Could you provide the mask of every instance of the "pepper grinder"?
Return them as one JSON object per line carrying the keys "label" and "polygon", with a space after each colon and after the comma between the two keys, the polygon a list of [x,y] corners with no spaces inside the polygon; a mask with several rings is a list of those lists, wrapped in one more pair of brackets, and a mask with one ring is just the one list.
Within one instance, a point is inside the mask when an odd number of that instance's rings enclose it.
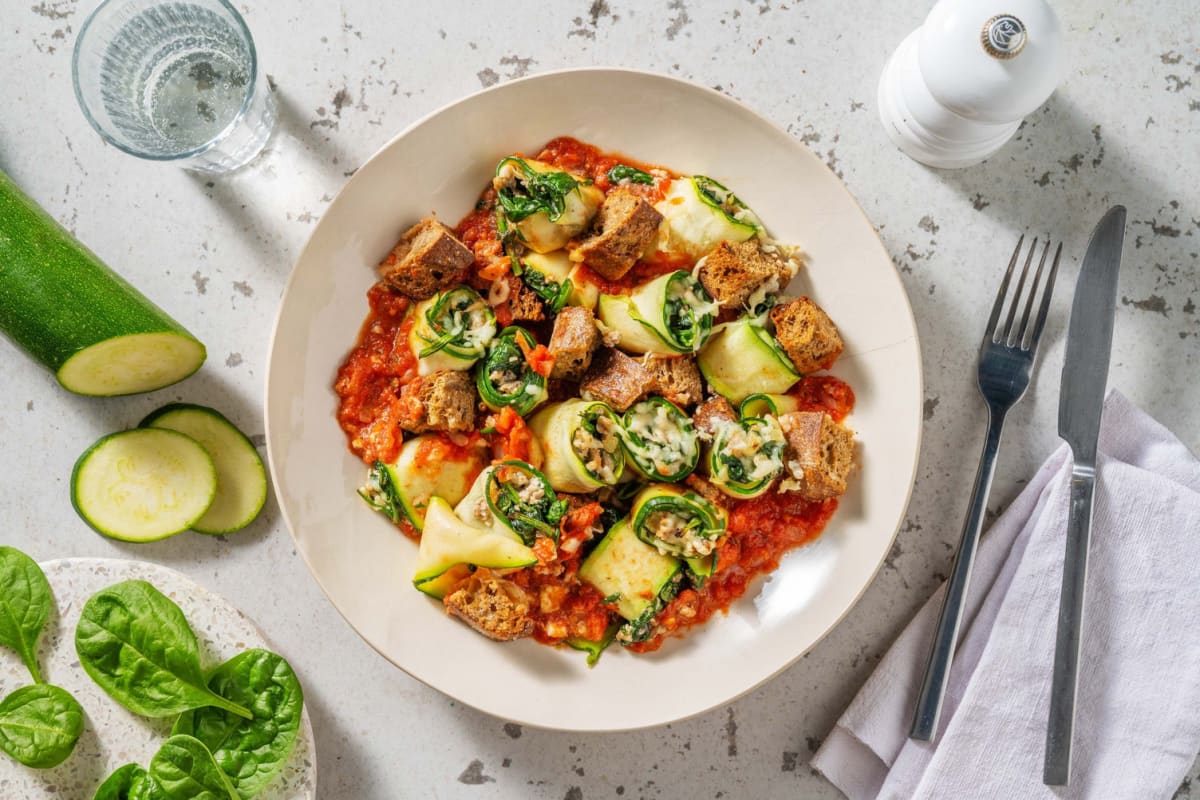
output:
{"label": "pepper grinder", "polygon": [[1044,0],[941,0],[931,11],[923,25],[904,39],[883,70],[878,91],[879,113],[890,139],[911,158],[935,168],[958,168],[977,164],[998,151],[1016,132],[1024,117],[1042,105],[1054,90],[1064,72],[1061,26],[1055,12]]}

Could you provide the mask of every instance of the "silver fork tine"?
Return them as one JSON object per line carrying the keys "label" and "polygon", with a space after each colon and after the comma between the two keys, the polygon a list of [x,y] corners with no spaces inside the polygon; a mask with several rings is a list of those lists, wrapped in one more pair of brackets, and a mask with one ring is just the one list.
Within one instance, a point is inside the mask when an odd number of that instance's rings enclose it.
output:
{"label": "silver fork tine", "polygon": [[1007,295],[1007,289],[1021,250],[1024,238],[1023,233],[1019,239],[999,288],[989,320],[986,327],[985,342],[990,341],[994,342],[997,332],[996,326],[1003,308],[1004,301]]}
{"label": "silver fork tine", "polygon": [[1048,238],[1038,265],[1022,316],[1019,333],[1016,338],[1015,345],[1020,346],[1026,350],[1031,349],[1036,343],[1031,341],[1026,345],[1026,334],[1028,330],[1033,307],[1041,281],[1051,243]]}
{"label": "silver fork tine", "polygon": [[1060,242],[1057,248],[1053,261],[1035,326],[1032,335],[1030,347],[1036,349],[1039,340],[1048,315],[1048,310],[1062,251],[1062,243]]}
{"label": "silver fork tine", "polygon": [[1035,237],[1028,253],[1018,281],[1017,286],[1012,298],[1003,336],[997,340],[1005,343],[1009,346],[1013,346],[1012,336],[1014,331],[1014,319],[1022,294],[1037,245],[1039,240]]}

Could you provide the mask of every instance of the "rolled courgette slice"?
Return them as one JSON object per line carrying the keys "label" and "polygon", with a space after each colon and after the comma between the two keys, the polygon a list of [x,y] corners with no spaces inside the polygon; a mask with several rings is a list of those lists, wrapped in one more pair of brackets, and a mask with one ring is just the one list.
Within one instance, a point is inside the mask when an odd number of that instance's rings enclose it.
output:
{"label": "rolled courgette slice", "polygon": [[654,206],[665,216],[660,230],[664,233],[658,249],[687,253],[694,259],[702,258],[723,240],[737,242],[746,241],[763,230],[762,222],[734,193],[713,179],[700,175],[674,181],[664,199]]}
{"label": "rolled courgette slice", "polygon": [[600,295],[597,312],[601,322],[618,335],[618,347],[631,352],[672,354],[698,352],[708,339],[719,307],[690,273],[681,270],[663,275],[638,287],[629,295]]}
{"label": "rolled courgette slice", "polygon": [[413,580],[416,586],[443,575],[452,568],[463,564],[496,569],[519,568],[537,563],[537,558],[533,551],[517,540],[468,523],[459,518],[445,500],[435,496],[429,501],[417,559],[417,568]]}
{"label": "rolled courgette slice", "polygon": [[739,416],[743,418],[751,417],[778,416],[782,414],[798,411],[800,406],[799,400],[791,395],[758,393],[745,398],[739,406]]}
{"label": "rolled courgette slice", "polygon": [[587,179],[543,162],[511,156],[501,160],[496,169],[493,185],[497,192],[497,205],[523,244],[535,253],[545,253],[562,248],[573,238],[585,232],[603,201],[605,195]]}
{"label": "rolled courgette slice", "polygon": [[614,525],[579,567],[579,578],[589,583],[614,602],[619,614],[628,621],[638,619],[653,605],[660,592],[679,572],[682,563],[677,559],[661,553],[655,548],[640,540],[635,534],[628,518]]}
{"label": "rolled courgette slice", "polygon": [[782,394],[792,387],[801,377],[795,370],[791,360],[768,331],[749,318],[741,318],[723,326],[711,338],[697,357],[697,363],[703,376],[712,388],[735,404],[754,394]]}
{"label": "rolled courgette slice", "polygon": [[470,369],[485,353],[496,332],[496,320],[492,309],[478,293],[466,286],[457,286],[417,304],[412,312],[417,316],[410,332],[410,346],[419,359],[419,375],[428,375],[441,370],[461,371]]}
{"label": "rolled courgette slice", "polygon": [[691,419],[665,398],[653,396],[630,407],[623,416],[621,441],[630,467],[647,480],[673,482],[681,481],[695,470],[700,456],[699,438]]}
{"label": "rolled courgette slice", "polygon": [[471,566],[464,564],[459,564],[449,568],[439,576],[416,584],[418,590],[436,599],[441,600],[460,582],[470,577],[474,570]]}
{"label": "rolled courgette slice", "polygon": [[531,547],[539,535],[557,542],[560,523],[566,512],[566,501],[560,500],[545,475],[524,461],[512,459],[501,462],[484,470],[455,509],[455,513],[468,523],[516,538]]}
{"label": "rolled courgette slice", "polygon": [[615,485],[621,480],[625,466],[625,458],[620,442],[620,423],[611,408],[603,402],[574,399],[546,406],[531,418],[529,427],[544,456],[543,471],[555,491],[572,492],[590,492],[602,486]]}
{"label": "rolled courgette slice", "polygon": [[447,459],[439,445],[443,435],[436,433],[428,433],[406,440],[394,464],[377,461],[370,468],[366,485],[359,490],[360,496],[375,510],[383,513],[396,523],[406,518],[418,532],[423,529],[426,510],[430,498],[436,495],[451,503],[458,503],[465,497],[488,460],[488,450],[483,446],[472,449],[454,448],[455,458]]}
{"label": "rolled courgette slice", "polygon": [[765,493],[783,471],[785,438],[775,417],[752,417],[725,425],[715,434],[705,460],[710,481],[726,494],[739,499],[753,498]]}
{"label": "rolled courgette slice", "polygon": [[653,484],[643,489],[635,498],[631,514],[633,529],[638,538],[665,554],[698,561],[712,554],[721,538],[726,533],[727,519],[726,512],[695,492],[667,484]]}
{"label": "rolled courgette slice", "polygon": [[217,493],[210,507],[190,528],[198,532],[208,534],[225,534],[244,529],[258,516],[267,499],[267,481],[265,468],[254,445],[235,425],[215,409],[199,405],[176,403],[161,407],[143,419],[138,427],[169,429],[187,435],[201,444],[213,460],[217,476]]}
{"label": "rolled courgette slice", "polygon": [[109,435],[99,440],[81,455],[75,465],[70,480],[72,505],[83,520],[102,535],[125,541],[142,542],[162,539],[191,528],[205,515],[217,494],[217,473],[213,460],[202,445],[190,437],[172,430],[153,428],[140,428]]}
{"label": "rolled courgette slice", "polygon": [[557,250],[546,254],[528,253],[519,258],[521,269],[520,276],[526,284],[546,302],[552,312],[556,313],[565,305],[583,306],[592,309],[596,307],[600,292],[597,286],[582,276],[581,265],[570,261],[566,250]]}
{"label": "rolled courgette slice", "polygon": [[110,396],[146,392],[174,384],[198,370],[207,356],[204,346],[189,332],[109,268],[0,172],[0,332],[54,373],[60,385],[81,395]]}
{"label": "rolled courgette slice", "polygon": [[476,384],[480,397],[489,409],[498,411],[507,405],[523,417],[547,399],[546,378],[534,370],[524,354],[537,346],[537,341],[529,331],[517,326],[507,327],[490,343],[486,357],[476,367]]}

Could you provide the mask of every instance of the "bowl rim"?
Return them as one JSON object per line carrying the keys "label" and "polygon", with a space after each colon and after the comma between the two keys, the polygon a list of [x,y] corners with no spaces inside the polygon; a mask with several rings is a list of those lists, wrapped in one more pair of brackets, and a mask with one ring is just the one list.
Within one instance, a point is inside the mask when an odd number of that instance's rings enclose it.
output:
{"label": "bowl rim", "polygon": [[[503,717],[450,694],[414,674],[394,660],[360,630],[358,626],[342,611],[297,540],[293,524],[285,504],[276,500],[284,524],[309,572],[328,601],[359,638],[388,662],[421,684],[479,712],[541,730],[569,732],[612,733],[652,729],[694,718],[736,701],[773,680],[820,644],[846,617],[876,580],[903,524],[911,501],[920,460],[923,435],[922,405],[924,396],[924,368],[919,332],[907,291],[891,257],[858,199],[838,176],[810,149],[780,125],[740,100],[691,80],[650,70],[616,66],[587,66],[549,70],[507,81],[469,93],[438,107],[415,120],[387,140],[366,159],[334,195],[327,208],[331,208],[355,182],[361,169],[421,125],[453,108],[487,94],[504,91],[515,85],[561,77],[578,73],[631,75],[676,84],[690,91],[697,90],[779,132],[805,156],[814,158],[835,179],[852,202],[855,210],[871,231],[874,244],[893,267],[889,275],[903,302],[902,310],[907,320],[916,354],[915,440],[904,501],[890,536],[868,578],[822,633],[785,663],[753,684],[686,714],[669,719],[615,727],[579,728],[524,719]],[[274,486],[281,485],[271,444],[270,391],[277,336],[285,302],[297,277],[297,267],[305,258],[321,225],[319,220],[296,257],[277,306],[268,348],[267,367],[264,371],[264,424],[270,479]],[[910,340],[906,337],[891,346],[898,346]]]}

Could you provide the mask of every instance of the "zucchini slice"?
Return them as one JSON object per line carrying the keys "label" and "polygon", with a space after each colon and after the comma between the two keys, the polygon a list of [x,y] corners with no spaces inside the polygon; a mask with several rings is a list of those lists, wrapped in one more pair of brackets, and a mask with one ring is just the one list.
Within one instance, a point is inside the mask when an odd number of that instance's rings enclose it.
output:
{"label": "zucchini slice", "polygon": [[460,459],[431,458],[429,451],[439,443],[442,434],[429,433],[407,440],[402,446],[396,461],[392,465],[377,460],[369,470],[367,484],[359,490],[360,496],[374,509],[383,513],[396,523],[406,517],[417,531],[423,530],[426,509],[429,499],[436,494],[450,503],[457,503],[466,496],[473,482],[489,459],[485,446],[468,452]]}
{"label": "zucchini slice", "polygon": [[62,387],[79,394],[101,396],[123,395],[155,390],[183,380],[201,367],[207,354],[203,345],[189,332],[109,268],[0,172],[0,332],[54,373]]}
{"label": "zucchini slice", "polygon": [[143,542],[162,539],[189,529],[201,519],[212,504],[217,492],[217,472],[212,458],[202,445],[186,435],[170,430],[154,428],[140,428],[109,435],[96,442],[79,457],[71,476],[71,501],[76,511],[86,523],[101,534],[124,541]]}
{"label": "zucchini slice", "polygon": [[752,318],[744,317],[724,325],[711,337],[697,358],[697,363],[705,379],[714,390],[736,404],[753,394],[783,394],[800,379],[790,359],[767,330],[754,322]]}
{"label": "zucchini slice", "polygon": [[520,275],[526,284],[548,304],[552,312],[556,313],[565,305],[583,306],[595,310],[600,294],[599,287],[583,276],[581,265],[571,262],[565,249],[544,254],[530,252],[520,257],[521,270]]}
{"label": "zucchini slice", "polygon": [[696,469],[700,454],[699,438],[691,419],[665,398],[653,396],[630,407],[623,416],[621,442],[627,457],[627,463],[646,480],[674,482],[680,481]]}
{"label": "zucchini slice", "polygon": [[580,566],[578,575],[608,597],[615,597],[618,613],[627,620],[636,620],[653,605],[663,587],[670,583],[681,567],[680,560],[663,554],[637,537],[628,518],[614,525]]}
{"label": "zucchini slice", "polygon": [[798,411],[800,407],[799,400],[794,396],[783,394],[772,394],[758,393],[745,398],[739,406],[739,416],[743,418],[752,417],[777,416]]}
{"label": "zucchini slice", "polygon": [[528,362],[525,353],[537,346],[537,341],[530,332],[518,326],[510,326],[502,331],[490,344],[486,357],[476,366],[476,386],[481,399],[490,410],[497,411],[506,406],[510,407],[520,415],[525,416],[547,399],[546,378],[534,370]]}
{"label": "zucchini slice", "polygon": [[604,199],[604,194],[587,179],[540,161],[510,156],[501,160],[496,168],[493,186],[497,192],[497,206],[524,245],[536,253],[547,253],[564,247],[569,240],[585,232]]}
{"label": "zucchini slice", "polygon": [[620,423],[611,408],[602,402],[574,399],[548,405],[531,418],[528,426],[544,456],[543,471],[555,491],[574,492],[590,492],[602,486],[616,485],[622,478],[625,465],[624,453],[620,443]]}
{"label": "zucchini slice", "polygon": [[441,600],[459,583],[469,577],[474,572],[473,568],[465,564],[458,564],[448,569],[438,577],[416,584],[418,590],[436,599]]}
{"label": "zucchini slice", "polygon": [[217,493],[211,505],[202,517],[191,526],[193,530],[207,534],[223,534],[238,531],[249,525],[261,511],[267,498],[267,480],[264,465],[253,444],[236,426],[216,410],[205,406],[179,403],[166,405],[144,418],[138,427],[175,430],[199,442],[212,458],[217,474]]}
{"label": "zucchini slice", "polygon": [[525,462],[513,458],[487,468],[478,477],[469,492],[455,508],[455,513],[469,524],[487,528],[532,546],[539,535],[557,542],[560,523],[567,510],[566,500],[560,500],[545,475]]}
{"label": "zucchini slice", "polygon": [[594,667],[598,661],[602,653],[613,641],[620,627],[620,623],[614,623],[609,626],[600,640],[595,641],[579,637],[569,637],[564,641],[568,646],[576,650],[582,651],[588,654],[586,662],[589,667]]}
{"label": "zucchini slice", "polygon": [[705,176],[698,175],[690,178],[673,181],[664,199],[654,206],[664,216],[658,249],[688,253],[694,260],[704,256],[723,240],[735,242],[745,241],[763,231],[762,221],[734,193],[716,181]]}
{"label": "zucchini slice", "polygon": [[409,335],[411,349],[418,358],[418,372],[423,376],[442,370],[464,371],[470,369],[485,353],[496,332],[496,320],[492,309],[478,293],[466,286],[457,286],[415,305],[416,320]]}
{"label": "zucchini slice", "polygon": [[710,481],[726,494],[734,498],[745,499],[756,497],[766,492],[784,470],[785,437],[777,420],[770,416],[744,418],[736,423],[729,423],[717,431],[705,460]]}
{"label": "zucchini slice", "polygon": [[726,531],[727,519],[726,512],[695,492],[667,484],[652,484],[641,491],[634,500],[631,516],[633,529],[638,538],[662,553],[673,556],[699,561],[713,554],[719,541]]}
{"label": "zucchini slice", "polygon": [[458,517],[444,499],[434,496],[429,501],[417,559],[417,569],[412,582],[419,587],[423,583],[443,575],[452,568],[464,564],[497,569],[519,568],[537,563],[537,558],[533,551],[515,539],[469,524]]}
{"label": "zucchini slice", "polygon": [[601,295],[598,304],[598,315],[601,322],[618,335],[618,345],[621,349],[638,353],[659,353],[664,354],[693,353],[700,350],[708,339],[719,308],[695,277],[681,270],[660,276],[638,287],[629,295]]}

